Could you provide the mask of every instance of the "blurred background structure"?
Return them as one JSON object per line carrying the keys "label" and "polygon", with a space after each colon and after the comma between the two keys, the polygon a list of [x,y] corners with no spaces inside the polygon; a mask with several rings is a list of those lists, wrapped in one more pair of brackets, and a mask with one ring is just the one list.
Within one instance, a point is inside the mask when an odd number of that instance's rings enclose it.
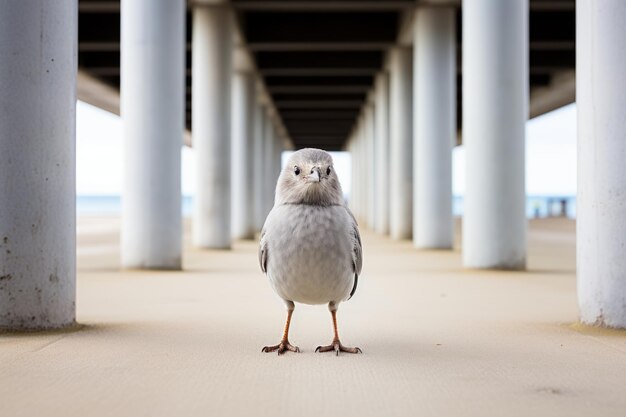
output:
{"label": "blurred background structure", "polygon": [[[452,240],[451,145],[463,141],[476,144],[468,147],[466,218],[466,266],[525,268],[524,126],[528,113],[532,118],[575,100],[575,10],[573,1],[531,1],[499,6],[484,3],[490,13],[482,13],[480,1],[466,5],[464,43],[460,2],[403,0],[399,1],[273,1],[191,2],[184,17],[150,2],[129,2],[128,19],[120,18],[121,6],[115,1],[80,1],[79,64],[84,78],[109,87],[110,94],[93,94],[90,83],[79,89],[79,98],[114,111],[118,110],[117,94],[126,69],[128,84],[121,97],[130,97],[126,126],[151,125],[167,141],[172,135],[157,125],[133,117],[134,105],[167,126],[167,121],[155,115],[156,109],[142,104],[133,88],[145,88],[147,99],[171,107],[177,95],[162,86],[168,75],[186,97],[185,127],[195,133],[186,137],[198,151],[197,195],[194,211],[194,242],[203,247],[229,247],[231,237],[250,237],[261,225],[272,204],[272,190],[278,168],[278,155],[282,149],[313,146],[331,150],[347,149],[354,157],[353,178],[365,178],[357,182],[350,203],[361,223],[396,238],[411,238],[421,248],[451,248]],[[126,266],[180,267],[180,248],[168,247],[142,256],[139,242],[154,241],[145,234],[162,234],[163,219],[142,217],[146,207],[162,207],[166,218],[178,217],[176,202],[160,189],[160,203],[148,192],[141,171],[161,185],[171,182],[169,195],[180,195],[176,179],[164,169],[144,169],[145,147],[138,140],[127,144],[129,166],[127,192],[124,257]],[[172,58],[160,36],[175,39],[159,29],[178,30]],[[173,162],[175,152],[163,152],[173,173],[179,171]],[[171,243],[180,233],[179,227],[170,228],[173,237],[155,240]],[[468,115],[463,119],[464,74]],[[145,46],[146,39],[153,39],[158,56]],[[145,18],[161,9],[164,21]],[[133,13],[154,26],[135,24]],[[132,49],[132,32],[137,30],[138,50]],[[146,128],[144,135],[154,142],[153,132]],[[153,167],[161,167],[165,160],[154,159]],[[490,242],[484,245],[469,245],[474,240]],[[181,71],[185,72],[185,86],[180,86]],[[136,130],[129,130],[126,135],[141,136]],[[253,171],[258,184],[248,181]],[[224,174],[232,167],[232,181]],[[465,136],[461,120],[466,120]],[[124,33],[129,33],[127,48]]]}
{"label": "blurred background structure", "polygon": [[[525,271],[528,266],[528,229],[525,178],[526,121],[576,101],[578,108],[577,283],[578,306],[582,323],[614,328],[626,328],[626,211],[626,187],[623,177],[626,88],[626,2],[620,0],[236,0],[31,0],[0,2],[0,328],[12,330],[62,328],[76,323],[75,115],[77,99],[122,116],[125,157],[119,266],[131,270],[181,270],[186,256],[181,205],[181,144],[194,147],[196,159],[191,244],[203,250],[230,250],[235,242],[254,239],[271,207],[283,151],[311,147],[351,154],[351,190],[348,203],[365,232],[406,242],[423,251],[460,249],[464,269]],[[456,241],[452,181],[453,148],[462,143],[465,149],[465,198],[463,202],[462,242]],[[568,199],[551,201],[550,210],[568,213]]]}

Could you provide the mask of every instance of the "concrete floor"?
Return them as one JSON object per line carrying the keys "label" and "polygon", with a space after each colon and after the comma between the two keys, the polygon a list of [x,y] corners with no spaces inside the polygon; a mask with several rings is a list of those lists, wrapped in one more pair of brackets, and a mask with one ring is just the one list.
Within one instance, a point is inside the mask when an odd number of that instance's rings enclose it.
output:
{"label": "concrete floor", "polygon": [[459,251],[415,251],[409,242],[396,242],[364,232],[365,270],[355,297],[340,308],[339,321],[344,344],[361,346],[363,355],[314,354],[313,348],[332,339],[330,316],[324,306],[296,306],[290,338],[303,352],[281,356],[261,353],[261,346],[278,342],[284,321],[283,304],[275,297],[257,265],[256,242],[239,242],[233,252],[193,250],[187,244],[184,272],[118,272],[118,220],[86,218],[79,220],[78,330],[44,334],[0,335],[0,416],[192,416],[196,415],[317,416],[435,416],[626,415],[626,333],[586,328],[576,325],[574,222],[563,220],[547,220],[531,222],[529,272],[463,271]]}

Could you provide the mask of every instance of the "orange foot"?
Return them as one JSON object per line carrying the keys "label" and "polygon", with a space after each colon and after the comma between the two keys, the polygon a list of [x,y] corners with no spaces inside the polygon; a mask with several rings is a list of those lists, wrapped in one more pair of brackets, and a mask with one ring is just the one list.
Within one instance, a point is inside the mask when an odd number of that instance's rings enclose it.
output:
{"label": "orange foot", "polygon": [[276,351],[279,356],[288,351],[299,353],[300,351],[299,347],[291,345],[288,340],[285,339],[278,344],[273,346],[267,346],[263,347],[262,352],[267,353]]}
{"label": "orange foot", "polygon": [[358,353],[362,353],[362,350],[358,347],[346,347],[342,345],[339,339],[334,339],[331,345],[323,346],[318,346],[314,352],[325,352],[334,351],[338,357],[339,352],[353,353],[354,354]]}

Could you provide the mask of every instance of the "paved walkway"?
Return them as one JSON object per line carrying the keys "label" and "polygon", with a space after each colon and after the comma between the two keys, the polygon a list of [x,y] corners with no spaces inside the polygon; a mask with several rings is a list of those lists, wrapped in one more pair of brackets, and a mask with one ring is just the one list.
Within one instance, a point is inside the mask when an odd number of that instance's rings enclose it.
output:
{"label": "paved walkway", "polygon": [[78,331],[32,335],[0,335],[0,416],[348,416],[540,416],[626,416],[626,332],[586,329],[576,325],[574,222],[563,220],[536,221],[531,224],[529,272],[491,272],[462,270],[459,251],[415,251],[409,242],[398,243],[372,234],[364,233],[364,273],[355,297],[339,309],[340,330],[345,344],[361,346],[364,355],[313,354],[314,346],[328,343],[332,337],[330,317],[325,307],[296,306],[290,338],[303,352],[281,356],[261,353],[261,346],[278,342],[285,314],[257,265],[255,242],[240,242],[232,252],[186,249],[185,272],[118,272],[118,222],[114,219],[80,219],[79,226]]}

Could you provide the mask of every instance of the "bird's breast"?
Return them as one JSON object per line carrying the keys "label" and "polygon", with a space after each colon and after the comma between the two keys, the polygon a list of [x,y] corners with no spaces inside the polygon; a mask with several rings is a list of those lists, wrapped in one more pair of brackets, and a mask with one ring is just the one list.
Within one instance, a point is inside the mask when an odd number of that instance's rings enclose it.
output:
{"label": "bird's breast", "polygon": [[336,206],[287,205],[274,208],[268,219],[266,230],[268,245],[268,275],[276,292],[284,299],[310,304],[319,304],[346,299],[351,289],[353,282],[352,257],[353,243],[351,236],[349,217],[344,207]]}

